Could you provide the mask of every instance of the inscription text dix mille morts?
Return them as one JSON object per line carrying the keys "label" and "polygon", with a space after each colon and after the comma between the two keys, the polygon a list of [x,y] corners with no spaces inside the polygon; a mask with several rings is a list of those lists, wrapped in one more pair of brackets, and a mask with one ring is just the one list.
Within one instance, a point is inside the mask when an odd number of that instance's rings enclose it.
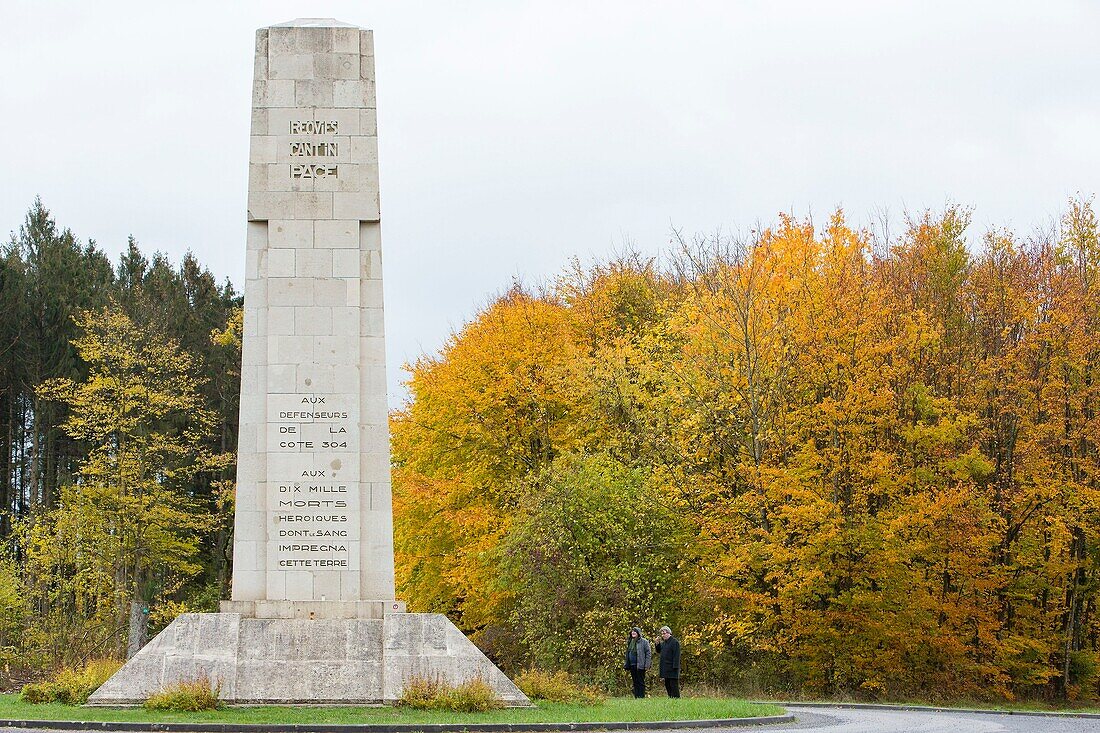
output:
{"label": "inscription text dix mille morts", "polygon": [[[348,530],[337,527],[348,522],[347,514],[339,512],[349,510],[349,496],[353,488],[348,484],[323,482],[324,478],[335,474],[335,470],[320,468],[302,468],[296,480],[278,484],[278,496],[274,522],[278,525],[277,538],[278,565],[284,568],[325,568],[340,569],[349,567]],[[329,451],[346,451],[348,447],[348,428],[340,423],[349,419],[348,411],[329,406],[325,395],[301,395],[299,399],[301,409],[279,410],[278,452]],[[306,439],[302,434],[302,424],[293,421],[302,421],[327,430],[320,439]],[[312,525],[308,528],[290,528],[286,525]],[[314,514],[311,509],[330,513]],[[352,448],[358,450],[353,440]]]}
{"label": "inscription text dix mille morts", "polygon": [[[326,469],[302,469],[299,479],[305,480],[279,484],[278,512],[275,517],[276,523],[347,523],[347,514],[296,514],[293,510],[348,510],[349,485],[343,484],[312,483],[308,480],[324,479],[329,473]],[[348,538],[347,529],[290,529],[279,527],[278,553],[291,553],[298,557],[280,557],[280,567],[324,567],[339,568],[348,567],[348,559],[335,557],[302,557],[301,554],[317,553],[322,554],[340,553],[347,554],[348,546],[335,541],[331,544],[310,542],[286,543],[286,539]],[[347,449],[347,428],[335,423],[329,423],[327,440],[300,440],[300,425],[279,425],[280,438],[278,446],[281,451],[306,451]],[[301,396],[302,410],[280,410],[279,420],[335,421],[348,419],[348,411],[323,409],[326,403],[326,396]],[[342,496],[346,498],[319,498],[326,495]]]}

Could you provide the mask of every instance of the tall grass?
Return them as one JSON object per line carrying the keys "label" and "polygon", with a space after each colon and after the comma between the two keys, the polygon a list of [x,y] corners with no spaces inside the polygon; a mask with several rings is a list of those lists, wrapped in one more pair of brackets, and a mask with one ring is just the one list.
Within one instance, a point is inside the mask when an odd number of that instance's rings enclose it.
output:
{"label": "tall grass", "polygon": [[150,696],[144,703],[145,708],[151,710],[178,711],[193,712],[218,709],[221,705],[220,696],[220,683],[216,685],[212,684],[208,676],[204,673],[191,680],[181,680]]}
{"label": "tall grass", "polygon": [[503,702],[488,683],[480,678],[471,678],[455,685],[445,681],[438,676],[432,677],[415,676],[406,680],[398,705],[415,709],[440,710],[455,712],[483,712],[504,707]]}

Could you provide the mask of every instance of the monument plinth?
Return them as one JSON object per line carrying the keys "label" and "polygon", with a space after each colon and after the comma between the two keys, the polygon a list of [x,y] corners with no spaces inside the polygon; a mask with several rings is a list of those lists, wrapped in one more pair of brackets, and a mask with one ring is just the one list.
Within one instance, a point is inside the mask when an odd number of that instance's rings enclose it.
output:
{"label": "monument plinth", "polygon": [[221,697],[231,703],[369,704],[396,701],[409,678],[425,675],[455,682],[479,676],[509,704],[528,705],[528,699],[442,614],[407,614],[403,603],[395,599],[389,441],[386,390],[373,33],[329,19],[301,19],[257,32],[250,150],[244,328],[232,595],[217,614],[182,614],[90,698],[90,705],[135,704],[172,682],[204,674],[221,685]]}

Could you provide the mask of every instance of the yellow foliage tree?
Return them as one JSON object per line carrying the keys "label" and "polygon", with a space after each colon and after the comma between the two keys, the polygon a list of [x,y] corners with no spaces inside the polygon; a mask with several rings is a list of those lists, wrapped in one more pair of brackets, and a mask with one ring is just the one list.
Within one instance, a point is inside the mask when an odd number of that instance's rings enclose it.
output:
{"label": "yellow foliage tree", "polygon": [[410,389],[416,398],[393,418],[395,478],[395,542],[398,549],[397,572],[409,602],[422,609],[452,612],[469,628],[478,630],[499,613],[507,595],[495,580],[496,570],[487,555],[498,543],[517,504],[523,481],[550,465],[557,455],[584,440],[585,424],[571,415],[577,404],[576,344],[562,306],[514,289],[452,339],[439,359],[423,359],[414,366]]}
{"label": "yellow foliage tree", "polygon": [[62,488],[57,506],[24,529],[27,558],[37,569],[36,577],[46,587],[47,611],[60,608],[77,622],[91,625],[89,632],[111,643],[119,630],[128,629],[130,655],[140,647],[149,605],[174,590],[179,581],[202,570],[197,557],[201,536],[210,528],[210,520],[182,489],[196,473],[221,469],[229,456],[213,454],[202,447],[214,420],[199,396],[191,357],[158,333],[141,329],[116,307],[77,317],[81,335],[74,343],[89,372],[86,381],[50,380],[38,389],[43,398],[65,404],[69,413],[62,427],[73,438],[88,445],[88,455],[74,480]]}

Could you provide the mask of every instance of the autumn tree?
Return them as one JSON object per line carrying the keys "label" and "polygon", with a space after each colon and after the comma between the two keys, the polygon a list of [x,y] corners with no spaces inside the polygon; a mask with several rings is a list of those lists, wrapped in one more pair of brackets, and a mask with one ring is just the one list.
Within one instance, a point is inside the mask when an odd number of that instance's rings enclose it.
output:
{"label": "autumn tree", "polygon": [[[393,419],[398,578],[413,607],[446,611],[498,653],[518,654],[511,664],[602,667],[616,626],[648,606],[679,619],[687,666],[698,679],[753,689],[798,690],[811,695],[1080,698],[1097,696],[1100,496],[1097,492],[1097,361],[1100,350],[1097,225],[1090,201],[1072,201],[1060,230],[1024,238],[1000,229],[975,239],[965,208],[913,216],[899,237],[886,242],[848,224],[840,211],[821,223],[788,217],[746,235],[683,239],[670,267],[632,256],[586,268],[575,264],[544,294],[513,293],[486,308],[436,355],[411,366],[411,402]],[[639,601],[616,580],[667,575],[674,566],[682,578]],[[628,495],[647,496],[629,539],[613,521]],[[683,524],[682,539],[666,546],[658,528],[670,517]]]}
{"label": "autumn tree", "polygon": [[68,417],[61,427],[67,435],[89,447],[74,480],[63,487],[56,508],[40,516],[27,528],[26,551],[39,576],[37,582],[51,586],[51,601],[69,604],[64,611],[101,626],[99,633],[110,639],[114,630],[129,627],[128,653],[132,655],[144,640],[144,612],[156,599],[172,592],[182,580],[200,572],[199,544],[210,523],[186,491],[194,475],[218,470],[228,458],[204,447],[215,419],[200,397],[193,359],[172,340],[139,327],[115,306],[82,314],[76,321],[81,334],[73,343],[89,371],[86,380],[50,379],[39,388],[42,397],[68,406]]}
{"label": "autumn tree", "polygon": [[498,554],[504,572],[501,582],[513,589],[514,601],[510,621],[518,630],[532,662],[542,667],[563,669],[611,685],[622,666],[624,630],[636,625],[653,630],[664,624],[677,624],[688,558],[684,552],[686,525],[644,473],[620,463],[606,454],[565,454],[540,476],[539,486],[525,496]]}
{"label": "autumn tree", "polygon": [[416,365],[410,386],[417,399],[394,416],[395,510],[395,543],[401,550],[397,566],[408,600],[421,608],[452,613],[470,630],[481,630],[506,608],[509,594],[495,579],[498,569],[485,558],[499,543],[531,478],[549,467],[557,456],[581,442],[589,425],[571,412],[581,403],[573,393],[585,387],[578,374],[574,336],[560,304],[514,288],[453,338],[440,359],[425,358]]}

